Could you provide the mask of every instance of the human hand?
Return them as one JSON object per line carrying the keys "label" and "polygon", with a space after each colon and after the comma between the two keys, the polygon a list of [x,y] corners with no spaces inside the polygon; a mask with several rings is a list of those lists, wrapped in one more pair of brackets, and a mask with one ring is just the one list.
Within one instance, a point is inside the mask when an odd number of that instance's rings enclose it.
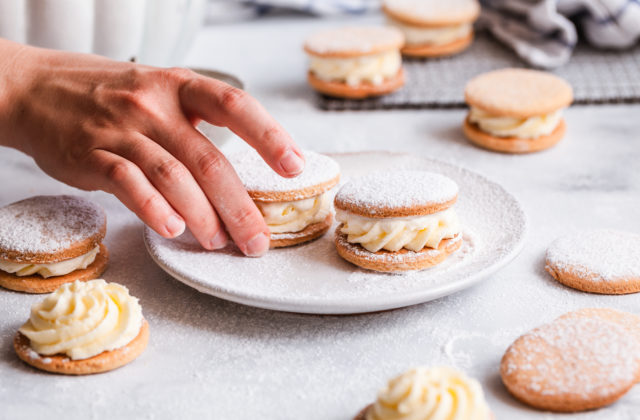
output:
{"label": "human hand", "polygon": [[304,168],[304,159],[300,150],[281,126],[249,95],[224,83],[198,75],[186,69],[161,69],[130,63],[115,62],[98,56],[52,51],[23,46],[0,40],[0,54],[5,64],[0,64],[0,142],[28,153],[47,174],[70,185],[86,190],[102,190],[112,193],[150,227],[164,237],[178,237],[188,227],[205,249],[216,249],[225,246],[228,240],[227,232],[243,253],[250,256],[260,256],[268,250],[270,233],[266,223],[231,166],[220,151],[194,127],[202,119],[218,126],[226,126],[253,147],[278,174],[287,177],[297,176]]}

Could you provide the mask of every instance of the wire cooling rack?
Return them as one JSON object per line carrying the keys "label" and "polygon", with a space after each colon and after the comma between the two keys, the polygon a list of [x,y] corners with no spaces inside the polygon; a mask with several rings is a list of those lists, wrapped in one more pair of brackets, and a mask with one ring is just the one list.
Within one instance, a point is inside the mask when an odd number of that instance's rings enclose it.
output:
{"label": "wire cooling rack", "polygon": [[[461,54],[452,57],[435,59],[405,59],[406,84],[401,90],[387,96],[362,100],[346,100],[317,95],[317,103],[320,108],[327,110],[354,110],[424,108],[459,108],[465,106],[463,97],[464,87],[467,81],[476,75],[495,69],[507,67],[528,67],[515,54],[485,33],[479,33],[471,47]],[[640,103],[640,44],[629,50],[619,51],[602,51],[581,42],[575,50],[569,63],[553,72],[569,81],[574,89],[575,104],[628,103]]]}

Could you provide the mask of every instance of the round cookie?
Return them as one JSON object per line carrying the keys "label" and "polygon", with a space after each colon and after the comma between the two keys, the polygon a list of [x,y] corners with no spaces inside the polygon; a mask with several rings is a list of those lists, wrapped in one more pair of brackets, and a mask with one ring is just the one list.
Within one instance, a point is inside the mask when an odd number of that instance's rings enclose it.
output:
{"label": "round cookie", "polygon": [[105,271],[108,261],[108,253],[106,247],[101,243],[106,233],[106,216],[103,209],[89,201],[77,196],[61,195],[63,196],[37,196],[16,202],[0,208],[0,260],[10,264],[55,264],[83,256],[98,247],[100,251],[93,262],[85,268],[81,268],[64,275],[45,278],[36,274],[21,276],[0,269],[0,286],[11,290],[32,293],[47,293],[53,291],[61,284],[78,280],[87,280],[99,277]]}
{"label": "round cookie", "polygon": [[604,229],[600,229],[576,233],[562,237],[553,242],[547,251],[545,268],[556,280],[565,285],[582,291],[603,294],[624,294],[640,292],[640,235],[634,233]]}
{"label": "round cookie", "polygon": [[535,70],[508,68],[479,75],[469,81],[465,89],[465,100],[471,106],[471,110],[464,123],[463,130],[466,137],[476,145],[490,150],[507,153],[526,153],[540,151],[553,146],[563,138],[567,127],[561,115],[561,110],[570,105],[573,99],[572,88],[566,81],[550,73]]}
{"label": "round cookie", "polygon": [[543,325],[520,337],[509,348],[501,360],[500,373],[504,384],[510,393],[522,402],[538,409],[562,412],[574,412],[598,408],[612,403],[625,394],[635,383],[640,373],[640,364],[636,352],[638,345],[636,338],[617,322],[611,322],[603,317],[564,316],[549,324]]}
{"label": "round cookie", "polygon": [[401,50],[403,55],[409,57],[421,58],[422,57],[440,57],[454,55],[466,50],[473,42],[474,36],[472,32],[471,34],[459,39],[443,45],[431,45],[427,44],[423,45],[406,45]]}
{"label": "round cookie", "polygon": [[[306,162],[304,171],[295,178],[282,178],[270,168],[254,150],[231,154],[229,159],[248,192],[262,213],[271,230],[271,249],[296,245],[316,239],[326,233],[333,223],[333,215],[330,207],[331,201],[330,190],[339,183],[340,169],[336,161],[327,156],[310,151],[304,152]],[[298,206],[309,202],[310,199],[313,203],[315,213],[309,214],[307,210],[298,208]],[[283,226],[293,226],[293,230],[281,231]],[[298,222],[290,218],[298,216],[305,217]]]}
{"label": "round cookie", "polygon": [[[457,227],[457,219],[452,212],[452,207],[457,200],[458,186],[454,181],[442,175],[423,171],[394,171],[373,173],[351,180],[342,187],[333,201],[341,223],[336,230],[335,244],[339,255],[348,261],[361,267],[377,271],[390,272],[425,269],[443,261],[462,245],[462,236]],[[350,237],[349,228],[350,220],[359,223],[363,223],[369,233],[373,229],[383,229],[372,236],[374,241],[393,239],[382,225],[376,226],[376,223],[402,223],[401,227],[388,229],[410,229],[401,247],[385,248],[386,245],[371,248],[364,243]],[[431,229],[445,229],[448,234],[441,236],[434,247],[425,245],[421,248],[408,249],[407,247],[417,236],[426,231],[430,233]],[[420,226],[407,227],[422,216],[429,216],[429,226]],[[445,212],[449,212],[445,220],[438,220]],[[372,234],[364,232],[363,237],[371,237]]]}
{"label": "round cookie", "polygon": [[404,85],[405,79],[399,51],[405,41],[401,32],[392,28],[372,27],[349,27],[325,30],[312,35],[305,41],[304,48],[311,60],[307,81],[315,90],[323,94],[340,98],[361,99],[391,93]]}

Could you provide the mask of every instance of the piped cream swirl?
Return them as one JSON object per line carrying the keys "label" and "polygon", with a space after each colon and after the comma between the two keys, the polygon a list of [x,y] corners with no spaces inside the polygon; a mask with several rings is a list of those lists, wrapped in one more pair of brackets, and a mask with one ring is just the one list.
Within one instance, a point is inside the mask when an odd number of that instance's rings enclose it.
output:
{"label": "piped cream swirl", "polygon": [[125,346],[138,335],[143,322],[142,311],[137,299],[131,296],[127,288],[115,283],[108,283],[101,279],[84,282],[78,281],[62,285],[42,301],[32,305],[30,319],[18,330],[30,340],[30,346],[36,352],[43,355],[65,354],[74,360],[87,359],[103,352],[112,350]]}
{"label": "piped cream swirl", "polygon": [[395,218],[369,218],[338,209],[336,219],[342,223],[340,232],[346,235],[349,243],[359,244],[370,252],[376,252],[382,249],[394,252],[404,248],[417,252],[426,247],[437,249],[442,240],[455,237],[462,230],[457,216],[454,209],[450,208],[443,211],[428,215],[422,216]]}
{"label": "piped cream swirl", "polygon": [[529,139],[551,134],[556,129],[562,118],[562,110],[543,115],[526,118],[522,118],[499,116],[493,115],[483,110],[472,106],[469,115],[469,121],[477,125],[483,131],[498,137],[515,137]]}
{"label": "piped cream swirl", "polygon": [[490,420],[492,415],[484,397],[481,385],[474,379],[470,378],[454,369],[447,367],[439,367],[431,368],[421,367],[409,371],[391,380],[385,388],[381,390],[376,401],[367,412],[366,420]]}
{"label": "piped cream swirl", "polygon": [[409,25],[390,18],[389,23],[400,30],[404,34],[407,45],[429,45],[436,46],[445,45],[467,37],[472,33],[473,27],[471,23],[464,23],[456,25],[437,27],[424,27]]}
{"label": "piped cream swirl", "polygon": [[391,78],[397,75],[401,67],[401,53],[397,50],[393,50],[378,54],[344,58],[311,56],[310,61],[310,71],[318,78],[325,81],[330,81],[343,82],[351,86],[356,86],[366,82],[375,85],[380,85],[387,79]]}
{"label": "piped cream swirl", "polygon": [[79,269],[84,269],[94,262],[99,252],[100,247],[97,246],[86,254],[70,259],[54,263],[40,264],[18,263],[4,260],[0,260],[0,270],[22,277],[37,274],[45,278],[65,275]]}
{"label": "piped cream swirl", "polygon": [[324,221],[331,212],[331,198],[328,191],[318,196],[302,200],[286,202],[255,202],[261,212],[272,234],[273,233],[292,233],[300,231],[312,224]]}

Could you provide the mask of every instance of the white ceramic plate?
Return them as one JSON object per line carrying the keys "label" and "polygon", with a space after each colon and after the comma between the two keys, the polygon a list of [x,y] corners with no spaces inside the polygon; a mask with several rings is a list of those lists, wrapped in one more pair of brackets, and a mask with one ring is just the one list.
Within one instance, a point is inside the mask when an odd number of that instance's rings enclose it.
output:
{"label": "white ceramic plate", "polygon": [[341,259],[335,250],[333,243],[333,230],[314,242],[290,248],[271,250],[262,258],[245,258],[232,246],[220,251],[204,251],[189,232],[173,240],[164,239],[147,228],[144,234],[148,251],[161,268],[180,281],[202,292],[235,302],[268,309],[314,314],[344,314],[370,312],[407,306],[435,299],[474,285],[512,260],[521,251],[526,231],[526,217],[518,200],[499,185],[474,172],[444,162],[402,154],[368,152],[333,156],[342,168],[343,180],[378,169],[419,169],[442,173],[454,179],[461,187],[456,208],[464,228],[464,242],[462,248],[441,264],[427,270],[405,274],[383,274],[361,269]]}

